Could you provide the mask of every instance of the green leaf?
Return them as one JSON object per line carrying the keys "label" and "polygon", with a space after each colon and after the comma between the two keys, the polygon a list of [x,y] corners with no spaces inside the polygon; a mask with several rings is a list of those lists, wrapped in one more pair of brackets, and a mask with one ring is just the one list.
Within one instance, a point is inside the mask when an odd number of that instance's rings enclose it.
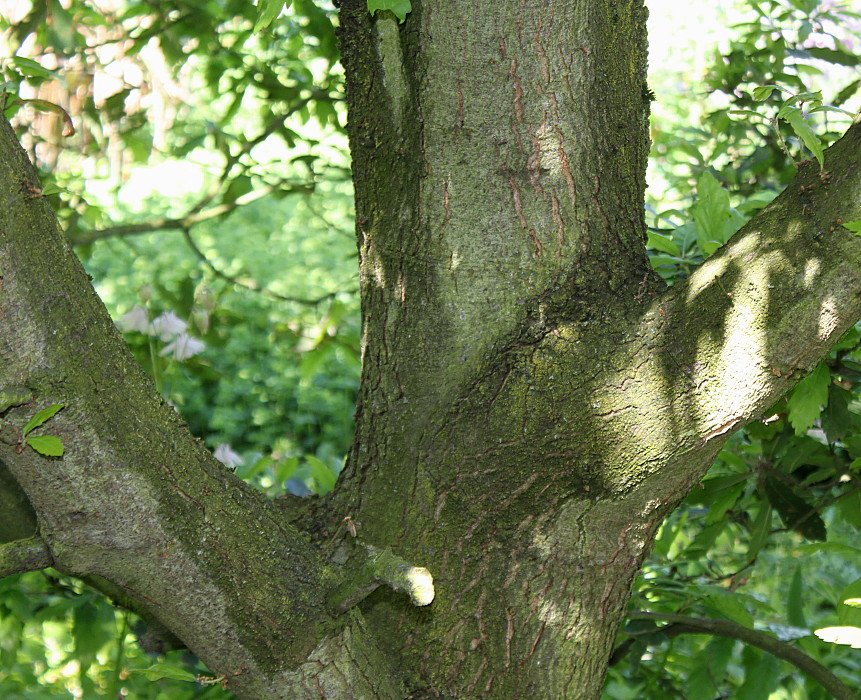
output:
{"label": "green leaf", "polygon": [[647,246],[653,249],[661,251],[673,256],[680,256],[680,250],[674,241],[669,237],[649,231],[647,234]]}
{"label": "green leaf", "polygon": [[[778,513],[782,521],[786,527],[795,529],[807,539],[821,541],[826,540],[826,530],[825,525],[818,513],[807,515],[812,510],[811,505],[793,491],[789,486],[769,474],[764,480],[763,487],[768,500]],[[796,524],[803,516],[808,516],[803,522]]]}
{"label": "green leaf", "polygon": [[810,543],[799,545],[792,550],[801,553],[810,554],[822,552],[832,552],[837,554],[849,556],[857,558],[861,557],[861,549],[843,543],[829,542],[823,542],[819,543]]}
{"label": "green leaf", "polygon": [[738,597],[732,594],[723,591],[710,594],[704,603],[709,607],[720,617],[734,621],[749,628],[753,627],[753,617],[747,610],[744,605]]}
{"label": "green leaf", "polygon": [[699,246],[705,255],[709,255],[726,242],[725,236],[724,223],[730,216],[730,202],[728,192],[723,188],[715,177],[708,172],[703,172],[698,179],[697,190],[697,199],[691,209],[697,232],[697,239]]}
{"label": "green leaf", "polygon": [[828,398],[828,387],[831,381],[830,371],[824,363],[820,363],[814,371],[799,382],[793,391],[787,403],[789,421],[795,431],[796,435],[803,435],[814,423],[819,414],[822,406],[827,404]]}
{"label": "green leaf", "polygon": [[59,438],[52,436],[30,436],[25,441],[32,449],[41,454],[47,456],[54,456],[58,457],[63,455],[64,449],[62,442]]}
{"label": "green leaf", "polygon": [[830,382],[828,389],[828,401],[821,417],[822,427],[827,436],[829,443],[834,443],[846,436],[851,426],[851,415],[848,407],[851,393]]}
{"label": "green leaf", "polygon": [[716,497],[709,507],[709,511],[705,520],[706,526],[724,520],[728,510],[733,507],[741,494],[744,491],[746,484],[740,483],[732,487],[725,489],[720,493]]}
{"label": "green leaf", "polygon": [[313,455],[306,455],[305,460],[318,487],[317,494],[323,495],[331,491],[335,484],[336,480],[336,475],[328,465]]}
{"label": "green leaf", "polygon": [[394,13],[400,22],[404,22],[407,14],[412,10],[410,0],[367,0],[368,10],[373,16],[377,10],[388,10]]}
{"label": "green leaf", "polygon": [[851,326],[832,349],[834,351],[853,349],[861,340],[861,333],[856,326]]}
{"label": "green leaf", "polygon": [[280,485],[283,484],[290,479],[299,467],[299,459],[295,456],[284,459],[276,464],[274,472],[275,482]]}
{"label": "green leaf", "polygon": [[742,654],[742,663],[745,672],[744,681],[732,696],[734,700],[762,700],[769,697],[778,685],[780,677],[780,664],[777,658],[770,654],[765,654],[750,646],[746,646]]}
{"label": "green leaf", "polygon": [[287,0],[287,3],[283,0],[258,0],[258,16],[252,31],[256,33],[265,29],[279,16],[283,7],[289,8],[291,4],[292,0]]}
{"label": "green leaf", "polygon": [[[114,619],[113,610],[102,605],[90,596],[88,601],[85,595],[84,600],[85,604],[77,605],[72,611],[72,636],[74,640],[75,658],[84,667],[91,665],[95,660],[96,654],[113,639],[116,629]],[[107,620],[105,613],[109,611],[112,625],[105,624]]]}
{"label": "green leaf", "polygon": [[30,432],[37,427],[41,425],[53,416],[64,407],[64,404],[54,404],[35,414],[22,429],[22,436],[26,436]]}
{"label": "green leaf", "polygon": [[857,491],[839,499],[835,505],[840,518],[857,528],[861,530],[861,492]]}
{"label": "green leaf", "polygon": [[861,79],[858,79],[845,86],[832,101],[834,106],[838,106],[843,104],[855,94],[861,86]]}
{"label": "green leaf", "polygon": [[753,560],[758,554],[769,537],[771,526],[772,507],[769,503],[765,502],[760,505],[760,510],[751,528],[747,556],[748,561]]}
{"label": "green leaf", "polygon": [[845,222],[840,224],[845,228],[857,234],[861,235],[861,220],[852,220],[854,221]]}
{"label": "green leaf", "polygon": [[850,111],[829,105],[822,105],[809,109],[807,113],[808,115],[816,113],[827,112],[832,112],[850,117],[854,117],[854,114]]}
{"label": "green leaf", "polygon": [[803,142],[808,149],[812,152],[819,162],[820,169],[824,169],[824,148],[819,138],[813,131],[809,125],[805,120],[800,110],[794,108],[790,110],[787,110],[787,114],[783,116],[790,125],[795,133]]}
{"label": "green leaf", "polygon": [[[861,58],[854,54],[839,50],[822,47],[811,47],[806,49],[807,53],[814,58],[826,61],[835,64],[847,66],[855,66],[861,64]],[[841,44],[837,43],[838,47]]]}
{"label": "green leaf", "polygon": [[23,75],[30,77],[37,77],[47,79],[59,79],[58,74],[41,66],[39,63],[31,59],[19,56],[12,57],[12,62]]}
{"label": "green leaf", "polygon": [[796,567],[789,586],[787,601],[787,620],[789,624],[804,629],[807,625],[803,609],[803,584],[801,572],[801,562]]}
{"label": "green leaf", "polygon": [[42,196],[48,196],[56,194],[63,193],[71,194],[70,190],[67,189],[58,185],[54,182],[50,182],[43,185],[42,190]]}
{"label": "green leaf", "polygon": [[775,85],[765,85],[754,88],[753,93],[753,99],[759,102],[764,101],[769,98],[774,90],[780,90],[779,86]]}
{"label": "green leaf", "polygon": [[144,669],[127,669],[128,674],[143,674],[148,680],[153,681],[165,678],[175,680],[195,682],[195,675],[180,667],[164,663],[156,663]]}

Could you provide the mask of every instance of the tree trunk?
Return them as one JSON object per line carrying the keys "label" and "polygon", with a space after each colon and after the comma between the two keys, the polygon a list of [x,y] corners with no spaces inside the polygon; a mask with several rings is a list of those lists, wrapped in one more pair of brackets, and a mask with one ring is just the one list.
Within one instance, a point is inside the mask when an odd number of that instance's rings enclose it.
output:
{"label": "tree trunk", "polygon": [[[363,614],[401,668],[409,669],[409,686],[458,697],[598,698],[608,659],[634,578],[663,517],[691,490],[731,432],[767,409],[858,316],[859,246],[846,231],[818,241],[807,232],[787,241],[786,221],[798,216],[799,204],[787,196],[683,285],[665,292],[646,259],[643,198],[648,147],[645,12],[642,2],[528,3],[513,0],[490,3],[415,2],[410,19],[400,27],[391,15],[372,19],[360,1],[342,8],[342,53],[347,75],[363,297],[364,357],[356,439],[335,509],[360,523],[358,537],[391,548],[433,572],[437,597],[429,609],[410,609],[400,598],[381,590],[361,605]],[[818,270],[817,291],[800,301],[801,273],[811,257],[838,255],[843,264]]]}
{"label": "tree trunk", "polygon": [[[597,698],[631,585],[662,519],[698,481],[725,440],[784,394],[861,315],[861,242],[837,223],[861,218],[861,123],[826,153],[826,175],[807,163],[787,191],[682,283],[667,290],[650,269],[644,246],[643,191],[648,148],[645,11],[640,1],[454,3],[417,1],[404,25],[385,12],[372,19],[363,0],[343,0],[341,40],[348,86],[363,300],[363,367],[355,442],[335,492],[324,500],[290,501],[278,509],[222,469],[188,433],[129,356],[43,201],[32,195],[32,174],[6,123],[0,131],[0,390],[16,399],[1,410],[0,456],[34,508],[46,555],[61,571],[98,577],[180,638],[241,698],[400,697]],[[49,426],[67,445],[63,458],[45,458],[21,443],[20,425],[51,402],[66,405]]]}

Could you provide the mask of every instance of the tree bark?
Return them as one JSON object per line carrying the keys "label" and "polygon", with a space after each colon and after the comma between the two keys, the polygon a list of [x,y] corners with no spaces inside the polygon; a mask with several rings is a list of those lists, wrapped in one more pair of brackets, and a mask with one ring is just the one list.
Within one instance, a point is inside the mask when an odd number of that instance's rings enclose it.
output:
{"label": "tree bark", "polygon": [[[437,598],[431,608],[414,610],[383,590],[365,600],[361,611],[416,686],[457,697],[599,697],[607,660],[634,579],[660,522],[701,477],[728,436],[772,405],[859,316],[861,245],[834,221],[858,217],[858,128],[827,156],[831,177],[807,166],[791,189],[684,283],[665,291],[647,264],[642,202],[647,151],[646,14],[641,2],[463,4],[421,1],[401,27],[392,16],[370,19],[362,3],[345,3],[342,15],[363,295],[364,358],[356,439],[334,508],[361,523],[359,538],[390,546],[433,572]],[[810,217],[802,215],[801,183],[830,193]]]}
{"label": "tree bark", "polygon": [[[861,314],[861,241],[837,223],[861,218],[861,122],[826,153],[827,174],[805,164],[790,188],[683,282],[667,290],[650,269],[644,246],[643,193],[648,148],[645,11],[641,1],[451,3],[416,0],[404,25],[385,13],[370,17],[364,0],[343,0],[341,40],[347,79],[362,284],[363,364],[355,442],[334,494],[276,507],[229,474],[196,442],[132,360],[43,200],[34,195],[34,176],[7,123],[0,128],[0,389],[21,398],[1,415],[0,456],[34,509],[45,554],[61,571],[103,578],[184,641],[240,698],[403,697],[597,698],[635,575],[663,518],[693,488],[731,432],[759,416],[802,377]],[[64,457],[47,458],[22,445],[20,429],[34,412],[57,402],[65,406],[43,429],[64,439]]]}

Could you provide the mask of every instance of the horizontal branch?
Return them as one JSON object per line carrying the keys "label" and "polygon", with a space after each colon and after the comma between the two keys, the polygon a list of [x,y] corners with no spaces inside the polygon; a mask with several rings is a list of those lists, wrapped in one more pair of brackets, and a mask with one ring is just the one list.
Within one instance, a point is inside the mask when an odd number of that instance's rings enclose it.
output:
{"label": "horizontal branch", "polygon": [[[187,214],[181,217],[161,217],[134,224],[120,225],[97,230],[75,232],[69,236],[73,245],[87,245],[97,240],[112,237],[125,237],[165,230],[186,230],[202,222],[220,217],[284,188],[286,184],[282,181],[238,197],[232,203],[224,203],[205,209],[198,210],[194,208]],[[313,190],[313,183],[290,186],[294,191],[305,192]]]}
{"label": "horizontal branch", "polygon": [[0,578],[15,574],[47,568],[53,565],[53,559],[45,542],[39,537],[31,537],[0,544]]}
{"label": "horizontal branch", "polygon": [[182,233],[187,245],[194,254],[216,276],[236,286],[276,300],[296,303],[308,306],[316,306],[336,296],[339,292],[330,292],[314,299],[308,299],[280,294],[264,287],[259,287],[242,281],[224,272],[213,263],[200,248],[193,239],[188,229],[183,229]]}
{"label": "horizontal branch", "polygon": [[859,700],[859,696],[843,683],[824,666],[800,650],[764,632],[754,630],[732,621],[719,619],[697,618],[674,614],[638,611],[629,614],[628,619],[653,620],[663,620],[671,623],[663,631],[679,634],[708,634],[735,639],[760,649],[790,663],[816,681],[838,700]]}

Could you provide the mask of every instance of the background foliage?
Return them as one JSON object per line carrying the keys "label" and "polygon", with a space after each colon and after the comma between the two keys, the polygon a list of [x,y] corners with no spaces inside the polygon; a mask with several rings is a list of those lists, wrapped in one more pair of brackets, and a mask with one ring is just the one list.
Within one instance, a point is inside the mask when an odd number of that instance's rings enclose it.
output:
{"label": "background foliage", "polygon": [[[99,291],[155,385],[223,461],[270,495],[321,493],[331,488],[349,444],[359,364],[358,292],[341,74],[334,41],[335,7],[298,0],[260,32],[258,9],[241,0],[179,0],[155,4],[130,0],[6,2],[0,5],[6,109],[40,169],[44,188]],[[817,639],[815,628],[859,625],[861,613],[842,602],[861,595],[861,399],[861,333],[853,329],[828,359],[784,401],[731,439],[702,484],[664,524],[631,601],[631,617],[621,631],[605,694],[606,698],[827,698],[825,691],[795,668],[737,639],[704,634],[640,615],[644,611],[733,621],[793,644],[857,687],[861,684],[859,651]],[[747,0],[717,11],[734,22],[711,52],[674,50],[682,65],[653,67],[653,147],[647,215],[652,263],[669,284],[687,275],[790,181],[798,160],[812,158],[847,127],[847,113],[857,109],[861,92],[859,17],[834,3],[811,0]],[[48,570],[0,580],[0,696],[7,698],[83,697],[188,698],[228,696],[218,683],[189,681],[205,672],[188,652],[160,654],[141,622],[80,582]],[[69,135],[66,115],[53,104],[69,112],[77,133]]]}

